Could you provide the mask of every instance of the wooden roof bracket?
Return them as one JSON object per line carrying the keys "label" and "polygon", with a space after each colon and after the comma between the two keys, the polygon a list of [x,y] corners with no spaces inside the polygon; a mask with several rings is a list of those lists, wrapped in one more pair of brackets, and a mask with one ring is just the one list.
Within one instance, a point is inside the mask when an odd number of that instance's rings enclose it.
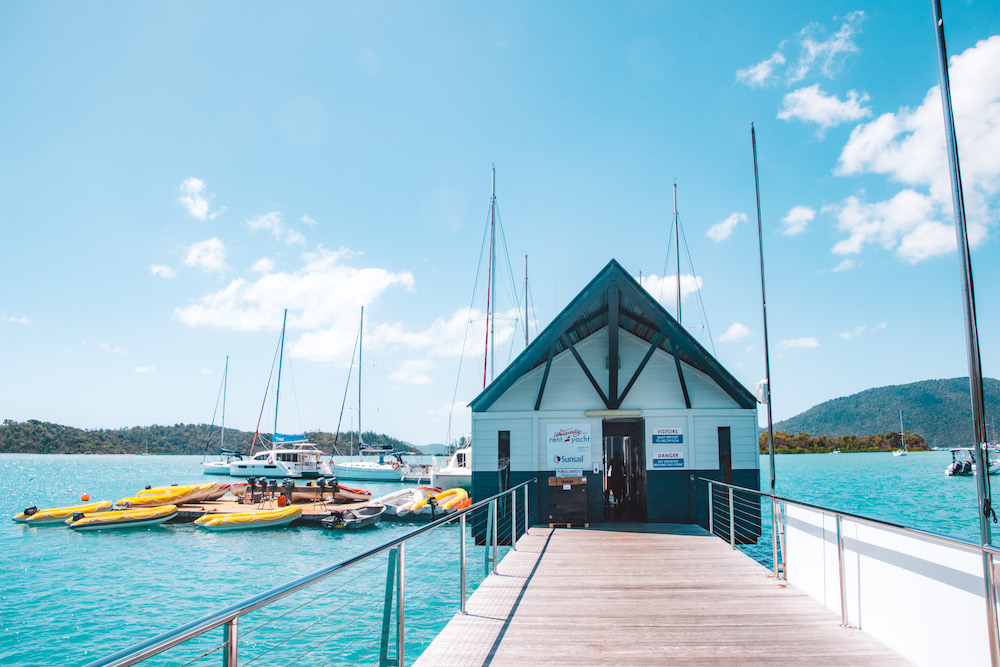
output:
{"label": "wooden roof bracket", "polygon": [[539,410],[541,401],[543,396],[549,374],[554,353],[554,345],[548,349],[545,367],[534,408],[535,412]]}
{"label": "wooden roof bracket", "polygon": [[634,383],[635,383],[661,342],[665,338],[665,334],[659,331],[654,337],[646,354],[635,371],[632,377],[619,397],[618,405],[620,405],[628,394]]}
{"label": "wooden roof bracket", "polygon": [[601,389],[594,377],[577,351],[568,335],[563,335],[562,339],[565,345],[570,351],[600,397],[607,409],[612,409],[607,397]]}
{"label": "wooden roof bracket", "polygon": [[676,368],[683,394],[687,410],[691,408],[691,403],[685,379],[682,370],[681,361],[677,353],[678,349],[672,340],[669,341],[670,345],[671,353],[675,360]]}

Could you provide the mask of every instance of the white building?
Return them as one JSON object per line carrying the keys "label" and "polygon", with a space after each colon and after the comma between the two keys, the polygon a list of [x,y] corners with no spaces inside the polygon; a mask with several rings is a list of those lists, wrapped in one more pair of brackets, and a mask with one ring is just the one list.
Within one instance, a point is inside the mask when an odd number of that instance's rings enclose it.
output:
{"label": "white building", "polygon": [[[692,475],[759,489],[757,400],[689,334],[613,259],[502,374],[472,402],[473,497],[485,498],[528,479],[538,479],[537,491],[530,492],[542,524],[550,520],[550,477],[586,477],[588,521],[706,522],[705,500],[692,497]],[[621,502],[606,493],[609,463],[616,453],[624,459],[626,486]]]}

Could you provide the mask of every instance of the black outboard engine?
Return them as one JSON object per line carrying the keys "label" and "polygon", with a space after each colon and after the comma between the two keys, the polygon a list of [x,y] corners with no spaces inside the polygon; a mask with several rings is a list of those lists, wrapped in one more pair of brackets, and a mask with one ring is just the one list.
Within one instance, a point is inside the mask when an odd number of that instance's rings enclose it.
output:
{"label": "black outboard engine", "polygon": [[282,488],[282,493],[285,497],[286,503],[290,505],[292,500],[292,494],[294,487],[294,481],[287,478],[282,480],[281,486]]}
{"label": "black outboard engine", "polygon": [[39,511],[38,510],[37,506],[30,506],[32,507],[25,508],[23,512],[24,516],[31,516],[37,513]]}
{"label": "black outboard engine", "polygon": [[85,514],[83,512],[75,511],[72,515],[72,521],[74,522],[79,521],[84,518]]}
{"label": "black outboard engine", "polygon": [[276,494],[278,485],[277,480],[273,479],[266,480],[267,490],[270,498],[273,498]]}

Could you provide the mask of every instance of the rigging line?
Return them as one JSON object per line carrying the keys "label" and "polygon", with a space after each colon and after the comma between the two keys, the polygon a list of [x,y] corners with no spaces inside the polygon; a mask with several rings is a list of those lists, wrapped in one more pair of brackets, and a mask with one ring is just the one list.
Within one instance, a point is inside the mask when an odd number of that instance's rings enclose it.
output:
{"label": "rigging line", "polygon": [[255,432],[251,443],[250,454],[251,456],[253,453],[254,447],[260,432],[260,425],[269,394],[270,383],[273,377],[275,366],[281,346],[280,342],[276,350],[274,359],[273,359],[265,392],[264,397]]}
{"label": "rigging line", "polygon": [[208,447],[211,436],[211,427],[214,427],[215,420],[217,415],[225,384],[225,374],[224,374],[222,383],[220,383],[219,392],[217,396],[217,402],[213,414],[211,425],[205,438],[205,450],[203,454],[203,463],[207,455]]}
{"label": "rigging line", "polygon": [[[696,282],[696,291],[701,309],[704,325],[709,337],[709,341],[712,348],[713,357],[717,355],[714,346],[714,341],[710,329],[707,312],[704,305],[701,289],[697,287]],[[697,279],[697,273],[693,265],[693,261],[689,245],[686,240],[686,235],[682,226],[678,222],[679,233],[684,239],[684,245],[690,268],[694,278]]]}
{"label": "rigging line", "polygon": [[340,453],[336,445],[339,437],[342,418],[346,404],[346,400],[350,385],[350,379],[351,377],[358,346],[358,342],[360,337],[360,328],[359,328],[354,347],[352,351],[352,357],[349,369],[348,376],[341,408],[337,424],[337,430],[334,439],[334,449],[339,455]]}
{"label": "rigging line", "polygon": [[[663,281],[661,281],[659,293],[656,300],[662,305],[663,303],[663,292],[667,275],[667,265],[669,261],[671,248],[673,247],[674,239],[674,226],[670,224],[668,238],[668,245],[666,251],[662,272]],[[679,275],[677,278],[679,285]]]}

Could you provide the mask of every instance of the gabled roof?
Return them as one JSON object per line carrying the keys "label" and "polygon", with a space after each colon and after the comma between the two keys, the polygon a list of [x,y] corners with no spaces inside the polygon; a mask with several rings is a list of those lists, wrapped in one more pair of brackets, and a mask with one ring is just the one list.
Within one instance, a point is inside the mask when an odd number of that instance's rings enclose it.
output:
{"label": "gabled roof", "polygon": [[[550,364],[553,357],[568,349],[578,360],[609,409],[618,407],[630,387],[631,383],[619,394],[617,361],[618,329],[622,329],[649,343],[651,348],[639,370],[657,347],[678,359],[678,372],[687,401],[687,392],[679,360],[708,376],[742,408],[753,409],[756,405],[756,398],[708,352],[614,259],[608,264],[541,333],[470,405],[474,412],[484,412],[523,375],[540,366]],[[576,352],[574,345],[606,327],[609,328],[609,362],[608,397],[604,395]],[[538,399],[540,403],[545,381],[544,377]]]}

